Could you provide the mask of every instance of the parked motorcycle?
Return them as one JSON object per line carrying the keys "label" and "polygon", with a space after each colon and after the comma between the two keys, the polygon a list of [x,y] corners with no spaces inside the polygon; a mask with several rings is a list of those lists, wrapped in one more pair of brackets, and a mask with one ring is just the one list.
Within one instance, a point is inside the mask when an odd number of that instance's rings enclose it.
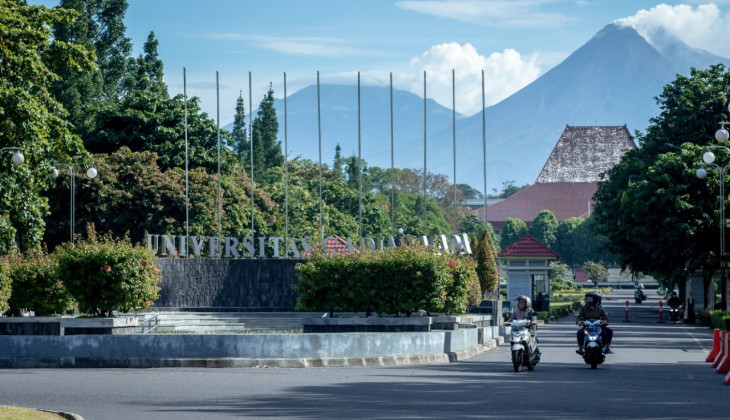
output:
{"label": "parked motorcycle", "polygon": [[532,337],[530,331],[530,320],[513,320],[508,323],[511,327],[511,350],[513,366],[515,372],[520,372],[523,365],[531,372],[540,360],[540,351],[537,342],[537,336]]}
{"label": "parked motorcycle", "polygon": [[597,320],[590,319],[582,321],[584,338],[583,347],[583,352],[582,356],[586,364],[590,364],[591,369],[596,369],[598,364],[605,362],[605,345],[603,341],[601,325],[602,325],[602,320],[598,319]]}

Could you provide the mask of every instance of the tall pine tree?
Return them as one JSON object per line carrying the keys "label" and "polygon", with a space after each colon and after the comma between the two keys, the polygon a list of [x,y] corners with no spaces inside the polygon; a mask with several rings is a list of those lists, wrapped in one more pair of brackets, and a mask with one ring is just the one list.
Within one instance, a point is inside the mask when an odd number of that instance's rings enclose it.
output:
{"label": "tall pine tree", "polygon": [[143,48],[144,52],[137,59],[131,58],[128,61],[128,68],[127,75],[123,84],[126,91],[127,95],[134,94],[140,92],[152,93],[166,99],[168,98],[168,92],[167,87],[164,81],[164,75],[163,62],[159,59],[158,50],[159,43],[154,36],[154,32],[150,32]]}
{"label": "tall pine tree", "polygon": [[[278,128],[278,122],[274,105],[273,89],[270,83],[270,87],[260,104],[257,115],[252,124],[254,168],[253,172],[255,180],[263,180],[266,172],[270,169],[276,167],[283,168],[284,158],[280,144],[277,140]],[[245,160],[244,164],[247,170],[250,174],[250,151],[245,151]]]}
{"label": "tall pine tree", "polygon": [[236,104],[233,129],[231,133],[234,145],[234,149],[243,167],[245,167],[244,158],[247,150],[250,150],[250,143],[248,139],[245,121],[245,112],[244,101],[242,96],[242,92],[240,92]]}

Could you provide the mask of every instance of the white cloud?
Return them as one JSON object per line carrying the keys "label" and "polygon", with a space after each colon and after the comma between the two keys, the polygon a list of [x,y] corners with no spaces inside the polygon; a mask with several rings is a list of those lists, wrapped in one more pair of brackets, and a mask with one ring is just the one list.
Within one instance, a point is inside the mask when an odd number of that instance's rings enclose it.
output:
{"label": "white cloud", "polygon": [[540,5],[550,1],[540,0],[430,0],[426,1],[399,1],[395,3],[396,7],[442,18],[499,27],[519,27],[523,28],[550,27],[557,26],[569,20],[565,15],[557,13],[547,13],[539,11]]}
{"label": "white cloud", "polygon": [[423,72],[426,71],[427,85],[427,96],[447,107],[452,108],[452,69],[456,70],[454,75],[456,88],[456,111],[466,115],[471,115],[481,110],[482,105],[481,78],[484,69],[485,89],[485,101],[487,106],[492,105],[509,96],[536,79],[541,73],[535,56],[524,57],[512,49],[506,49],[501,53],[495,52],[486,57],[482,55],[470,44],[444,43],[432,47],[421,55],[410,60],[411,71],[394,76],[413,93],[423,96]]}
{"label": "white cloud", "polygon": [[675,36],[692,47],[703,49],[718,55],[730,58],[730,45],[727,24],[730,15],[722,16],[719,8],[714,4],[705,4],[694,7],[684,4],[673,6],[660,4],[648,10],[641,10],[633,16],[617,20],[616,23],[634,27],[643,36],[651,42],[652,37],[658,30],[662,29]]}

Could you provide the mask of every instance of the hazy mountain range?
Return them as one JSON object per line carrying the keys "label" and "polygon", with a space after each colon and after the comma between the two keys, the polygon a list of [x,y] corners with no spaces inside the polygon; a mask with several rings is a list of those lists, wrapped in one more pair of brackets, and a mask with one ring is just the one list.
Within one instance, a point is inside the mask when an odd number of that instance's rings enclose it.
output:
{"label": "hazy mountain range", "polygon": [[[501,189],[502,183],[511,180],[518,185],[533,184],[566,125],[627,125],[630,132],[646,129],[649,119],[660,114],[654,99],[678,74],[689,75],[690,67],[704,69],[719,62],[730,66],[730,60],[690,47],[674,37],[657,33],[651,44],[632,28],[609,24],[558,65],[513,95],[486,109],[486,133],[488,190]],[[427,170],[453,177],[454,169],[453,139],[455,130],[457,168],[456,181],[483,191],[482,111],[468,117],[456,113],[456,130],[452,110],[429,99],[426,106]],[[331,165],[337,144],[341,144],[343,156],[358,155],[358,102],[356,86],[320,85],[321,153],[323,163]],[[390,88],[363,86],[360,91],[360,148],[362,157],[369,165],[390,168],[391,161]],[[424,164],[424,100],[420,97],[404,90],[393,90],[394,165],[401,168],[422,168]],[[317,86],[310,86],[287,97],[287,146],[290,158],[300,156],[317,162],[319,157]],[[285,146],[284,101],[276,99],[275,105],[279,122],[279,141]]]}

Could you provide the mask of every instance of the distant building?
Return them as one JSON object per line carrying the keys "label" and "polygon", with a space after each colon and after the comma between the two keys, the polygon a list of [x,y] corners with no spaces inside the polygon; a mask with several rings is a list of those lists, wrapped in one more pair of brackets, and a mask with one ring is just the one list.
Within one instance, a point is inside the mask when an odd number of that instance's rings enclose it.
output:
{"label": "distant building", "polygon": [[[500,233],[508,218],[515,218],[523,221],[529,226],[541,210],[551,210],[559,222],[574,217],[584,218],[591,214],[594,204],[593,199],[601,174],[616,165],[625,152],[636,147],[625,124],[624,126],[566,126],[557,143],[534,184],[501,201],[487,206],[487,221],[491,223],[496,233]],[[476,210],[479,218],[483,220],[485,208]]]}

